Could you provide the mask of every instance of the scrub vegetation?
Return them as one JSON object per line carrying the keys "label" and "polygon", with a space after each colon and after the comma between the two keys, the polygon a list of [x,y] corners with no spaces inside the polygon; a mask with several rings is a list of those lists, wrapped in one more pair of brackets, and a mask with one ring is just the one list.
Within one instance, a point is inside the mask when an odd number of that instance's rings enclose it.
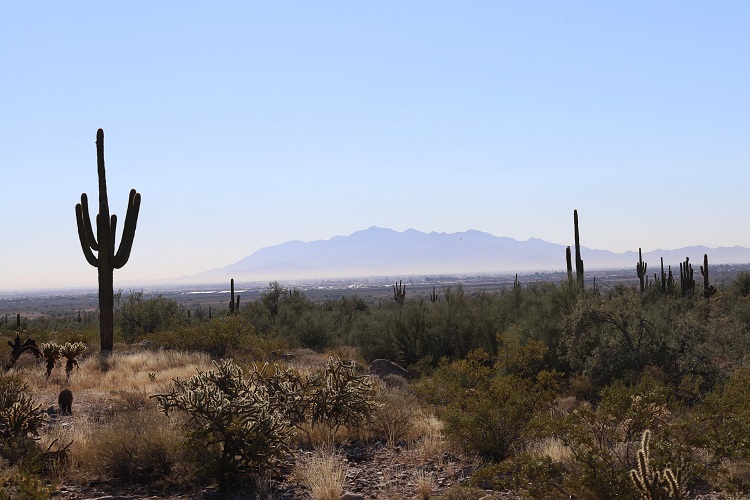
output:
{"label": "scrub vegetation", "polygon": [[[607,290],[580,287],[578,279],[513,287],[503,291],[465,293],[461,286],[449,287],[427,300],[405,296],[374,304],[353,295],[316,304],[299,290],[272,283],[259,300],[245,301],[238,310],[188,315],[184,307],[165,297],[146,298],[139,292],[116,296],[114,315],[116,350],[104,361],[98,354],[98,317],[26,319],[18,342],[32,337],[42,348],[39,356],[23,351],[0,380],[0,449],[4,496],[46,497],[63,484],[103,484],[114,490],[138,488],[164,495],[190,495],[207,488],[263,495],[287,491],[314,498],[332,498],[356,484],[346,483],[347,446],[408,450],[413,459],[404,485],[384,478],[380,492],[429,498],[470,498],[474,491],[509,491],[534,498],[683,498],[693,494],[747,495],[750,489],[750,306],[744,273],[710,293],[683,294],[680,286],[617,286]],[[449,456],[479,457],[461,476],[438,485],[433,465]],[[409,370],[413,379],[389,376],[384,380],[368,374],[367,364],[378,357],[393,360]],[[47,413],[64,387],[73,391],[72,416]],[[17,330],[12,322],[1,326],[12,348]]]}

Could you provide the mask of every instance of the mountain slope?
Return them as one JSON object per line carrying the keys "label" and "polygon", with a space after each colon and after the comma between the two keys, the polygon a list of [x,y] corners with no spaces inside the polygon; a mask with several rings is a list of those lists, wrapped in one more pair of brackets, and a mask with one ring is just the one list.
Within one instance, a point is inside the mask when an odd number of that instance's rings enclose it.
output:
{"label": "mountain slope", "polygon": [[[522,241],[474,230],[457,233],[425,233],[412,229],[400,232],[384,228],[373,227],[345,236],[336,236],[329,239],[308,242],[292,241],[261,249],[233,264],[200,274],[194,278],[206,279],[230,277],[252,280],[363,277],[370,276],[509,273],[535,271],[565,271],[565,246],[534,238]],[[642,254],[644,260],[650,263],[649,274],[656,272],[660,257],[677,272],[680,263],[687,257],[698,266],[706,252],[712,264],[750,262],[750,249],[739,247],[724,247],[716,249],[696,246],[673,250],[658,250]],[[638,260],[638,253],[633,251],[619,254],[604,250],[595,250],[581,247],[586,270],[632,268]]]}

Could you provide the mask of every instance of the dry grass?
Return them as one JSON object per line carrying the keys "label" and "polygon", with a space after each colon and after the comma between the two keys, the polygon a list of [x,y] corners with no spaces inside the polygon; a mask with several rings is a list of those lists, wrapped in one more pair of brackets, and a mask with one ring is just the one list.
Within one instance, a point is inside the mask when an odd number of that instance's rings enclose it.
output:
{"label": "dry grass", "polygon": [[338,500],[343,493],[348,467],[344,459],[336,453],[332,446],[322,446],[298,461],[295,471],[296,475],[308,489],[312,498],[316,500]]}
{"label": "dry grass", "polygon": [[377,394],[376,401],[380,405],[369,424],[368,429],[375,438],[384,440],[391,446],[400,441],[408,441],[417,438],[420,434],[421,427],[420,422],[425,419],[424,413],[415,396],[406,389],[393,387],[389,388],[381,386]]}
{"label": "dry grass", "polygon": [[528,446],[527,450],[530,454],[541,457],[548,457],[557,462],[571,463],[574,459],[572,450],[562,443],[558,438],[550,437],[532,443]]}
{"label": "dry grass", "polygon": [[347,427],[342,426],[337,429],[324,423],[317,424],[313,426],[306,422],[298,427],[292,440],[292,445],[304,449],[310,449],[322,447],[331,446],[336,443],[342,443],[356,433],[356,431],[350,431]]}
{"label": "dry grass", "polygon": [[27,382],[36,401],[44,408],[57,405],[57,397],[61,388],[70,388],[74,393],[73,416],[52,419],[40,434],[40,445],[45,449],[56,440],[53,451],[72,442],[69,449],[71,468],[68,474],[70,479],[84,481],[94,478],[120,478],[128,481],[147,482],[167,476],[175,460],[174,452],[177,448],[177,434],[164,415],[158,412],[155,402],[147,396],[164,391],[174,378],[188,378],[200,370],[212,369],[210,358],[204,354],[169,351],[139,351],[127,353],[116,353],[110,358],[107,371],[102,371],[97,354],[79,361],[79,366],[67,380],[62,367],[55,367],[49,380],[44,377],[44,364],[38,363],[24,365],[17,373]]}
{"label": "dry grass", "polygon": [[413,480],[415,484],[415,494],[418,499],[426,500],[430,498],[435,487],[435,482],[434,473],[426,471],[423,469],[419,469],[415,471]]}

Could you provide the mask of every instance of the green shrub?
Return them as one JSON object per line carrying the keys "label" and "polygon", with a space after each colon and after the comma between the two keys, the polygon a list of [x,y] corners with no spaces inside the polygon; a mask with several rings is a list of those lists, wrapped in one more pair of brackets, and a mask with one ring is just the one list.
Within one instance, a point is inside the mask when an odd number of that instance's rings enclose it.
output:
{"label": "green shrub", "polygon": [[743,297],[748,297],[750,294],[750,272],[739,272],[733,281],[732,286],[735,291]]}
{"label": "green shrub", "polygon": [[[218,359],[228,355],[246,351],[254,351],[259,357],[268,354],[260,347],[264,344],[269,344],[269,340],[255,335],[255,330],[251,324],[238,316],[221,316],[205,322],[186,324],[165,331],[152,334],[148,337],[156,346],[173,349],[204,352]],[[270,350],[277,348],[278,343],[271,343]]]}
{"label": "green shrub", "polygon": [[131,342],[148,334],[169,329],[183,322],[183,311],[176,301],[160,296],[144,300],[142,291],[136,292],[131,292],[119,306],[117,310],[116,321],[120,328],[123,337],[127,342]]}
{"label": "green shrub", "polygon": [[645,377],[640,383],[629,387],[620,382],[606,388],[601,395],[601,400],[596,408],[586,403],[556,423],[556,435],[561,442],[570,449],[575,460],[569,464],[564,483],[565,491],[576,497],[587,498],[613,498],[618,495],[625,498],[634,498],[638,495],[628,472],[636,467],[641,435],[646,429],[659,430],[666,426],[670,414],[667,403],[668,389],[650,377]]}
{"label": "green shrub", "polygon": [[541,372],[532,380],[513,375],[500,375],[489,361],[485,353],[475,351],[466,359],[447,364],[438,368],[431,379],[423,384],[421,391],[430,403],[434,404],[438,416],[444,423],[445,435],[469,451],[491,459],[501,461],[523,448],[535,431],[540,427],[543,417],[551,407],[557,385],[555,373]]}
{"label": "green shrub", "polygon": [[570,495],[564,493],[562,486],[565,466],[559,462],[555,462],[549,457],[536,457],[523,453],[503,462],[487,465],[474,472],[469,481],[469,485],[479,487],[485,490],[489,489],[499,491],[508,490],[524,494],[531,498],[560,499],[569,499]]}

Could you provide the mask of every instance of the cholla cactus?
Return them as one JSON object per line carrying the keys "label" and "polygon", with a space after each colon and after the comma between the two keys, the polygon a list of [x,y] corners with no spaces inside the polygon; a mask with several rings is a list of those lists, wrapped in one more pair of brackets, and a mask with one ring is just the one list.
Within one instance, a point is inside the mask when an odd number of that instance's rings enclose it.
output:
{"label": "cholla cactus", "polygon": [[310,418],[313,425],[323,422],[337,429],[342,425],[357,425],[367,418],[378,405],[374,400],[373,384],[369,375],[357,375],[356,370],[356,365],[354,361],[347,362],[329,357],[324,374],[313,375],[310,380],[311,389],[308,396],[310,403]]}
{"label": "cholla cactus", "polygon": [[650,437],[650,430],[645,430],[642,437],[641,448],[638,452],[638,457],[637,468],[630,471],[631,478],[638,490],[644,500],[673,499],[678,500],[684,498],[682,485],[683,471],[683,467],[678,467],[673,471],[669,466],[661,472],[652,468],[650,461],[650,449],[649,445]]}
{"label": "cholla cactus", "polygon": [[[174,411],[186,414],[192,430],[190,434],[196,447],[205,450],[211,450],[217,442],[221,448],[214,457],[214,469],[221,488],[226,490],[244,473],[258,473],[269,467],[275,459],[287,454],[291,433],[291,425],[281,412],[275,410],[264,387],[244,379],[242,369],[230,360],[214,361],[215,370],[199,372],[188,380],[175,380],[171,392],[155,396],[160,408],[168,417]],[[204,451],[204,458],[210,458]]]}
{"label": "cholla cactus", "polygon": [[66,343],[60,346],[60,355],[66,359],[66,368],[65,366],[66,376],[69,378],[73,368],[79,366],[76,358],[85,351],[86,347],[85,343],[81,342],[76,342],[72,343]]}
{"label": "cholla cactus", "polygon": [[12,380],[0,382],[0,439],[4,440],[18,438],[25,438],[31,435],[37,436],[37,428],[44,422],[45,414],[41,409],[41,405],[35,405],[31,396],[27,392],[27,385]]}
{"label": "cholla cactus", "polygon": [[48,378],[51,374],[51,372],[57,362],[60,358],[60,345],[50,342],[45,342],[38,346],[45,361],[46,371],[45,377]]}

